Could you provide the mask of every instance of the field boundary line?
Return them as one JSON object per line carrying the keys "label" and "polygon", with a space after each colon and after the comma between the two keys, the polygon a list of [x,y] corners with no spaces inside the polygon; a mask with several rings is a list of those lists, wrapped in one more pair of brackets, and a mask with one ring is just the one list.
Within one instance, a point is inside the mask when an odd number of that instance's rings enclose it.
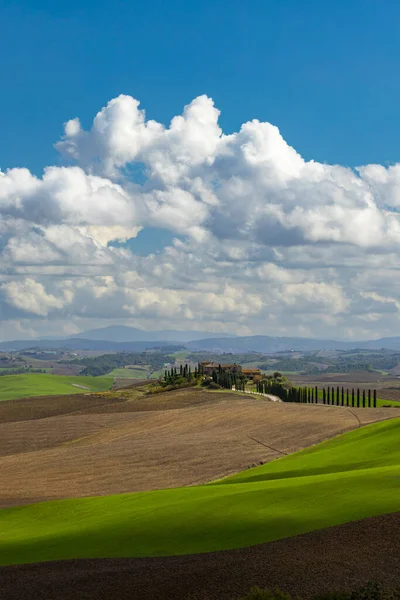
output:
{"label": "field boundary line", "polygon": [[285,452],[277,449],[265,444],[262,442],[250,436],[248,436],[248,438],[265,447],[268,449],[273,450],[273,451],[283,455],[287,455],[289,454]]}
{"label": "field boundary line", "polygon": [[349,408],[348,409],[348,410],[356,419],[358,423],[358,427],[361,428],[362,426],[362,425],[358,416]]}

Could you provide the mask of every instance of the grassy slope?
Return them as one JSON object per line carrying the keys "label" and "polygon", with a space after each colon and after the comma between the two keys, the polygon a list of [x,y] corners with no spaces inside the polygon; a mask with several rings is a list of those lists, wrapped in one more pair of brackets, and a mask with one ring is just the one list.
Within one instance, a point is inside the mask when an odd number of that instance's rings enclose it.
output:
{"label": "grassy slope", "polygon": [[143,556],[194,553],[253,545],[349,521],[400,510],[399,482],[400,478],[400,418],[369,426],[306,450],[209,485],[151,492],[49,502],[3,510],[0,514],[0,564],[18,563],[79,557]]}
{"label": "grassy slope", "polygon": [[[0,377],[0,400],[10,400],[25,397],[47,395],[53,395],[77,393],[82,393],[86,391],[101,391],[111,388],[113,380],[112,377],[63,376],[47,374],[31,374],[27,374],[13,375]],[[76,387],[72,384],[84,386],[87,390]]]}

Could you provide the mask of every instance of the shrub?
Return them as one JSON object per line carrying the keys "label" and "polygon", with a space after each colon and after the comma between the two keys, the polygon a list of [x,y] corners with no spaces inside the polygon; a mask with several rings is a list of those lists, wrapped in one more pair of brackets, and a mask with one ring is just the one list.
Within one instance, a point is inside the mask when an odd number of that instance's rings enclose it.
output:
{"label": "shrub", "polygon": [[215,382],[211,379],[205,379],[205,380],[201,382],[201,386],[210,389],[222,389],[222,386]]}
{"label": "shrub", "polygon": [[208,387],[210,389],[215,389],[213,390],[219,389],[223,389],[222,386],[217,383],[213,381],[211,381]]}

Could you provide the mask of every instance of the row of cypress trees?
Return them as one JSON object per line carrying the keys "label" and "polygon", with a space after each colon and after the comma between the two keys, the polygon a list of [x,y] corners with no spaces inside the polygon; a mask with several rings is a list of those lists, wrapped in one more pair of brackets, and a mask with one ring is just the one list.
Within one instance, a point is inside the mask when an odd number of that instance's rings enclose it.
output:
{"label": "row of cypress trees", "polygon": [[213,381],[218,384],[222,387],[226,389],[232,389],[233,386],[235,389],[241,391],[245,391],[246,379],[242,377],[235,373],[225,372],[221,369],[213,371],[212,376]]}
{"label": "row of cypress trees", "polygon": [[257,385],[257,391],[264,393],[269,393],[277,396],[286,402],[311,403],[320,403],[328,405],[344,406],[348,406],[360,408],[372,407],[377,408],[377,394],[376,390],[371,391],[370,389],[361,391],[360,388],[348,390],[343,387],[328,387],[318,391],[318,387],[309,388],[307,387],[293,387],[287,390],[282,384],[272,384],[265,380],[261,380]]}
{"label": "row of cypress trees", "polygon": [[191,366],[186,364],[184,365],[181,364],[179,370],[173,367],[169,370],[165,370],[164,377],[164,383],[168,385],[174,384],[182,380],[186,380],[189,381],[194,379],[196,380],[200,375],[199,369],[196,366],[194,372],[191,370]]}

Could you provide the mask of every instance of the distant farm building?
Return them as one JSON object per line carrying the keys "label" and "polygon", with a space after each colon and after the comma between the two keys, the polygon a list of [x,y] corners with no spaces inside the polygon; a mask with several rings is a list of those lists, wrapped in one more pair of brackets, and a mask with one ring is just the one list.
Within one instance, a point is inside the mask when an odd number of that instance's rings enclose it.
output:
{"label": "distant farm building", "polygon": [[261,372],[260,369],[243,369],[242,366],[235,363],[231,364],[221,364],[214,362],[200,362],[200,368],[201,372],[205,375],[211,376],[214,371],[218,372],[220,371],[230,373],[236,373],[244,376],[251,379],[257,376],[261,376]]}

